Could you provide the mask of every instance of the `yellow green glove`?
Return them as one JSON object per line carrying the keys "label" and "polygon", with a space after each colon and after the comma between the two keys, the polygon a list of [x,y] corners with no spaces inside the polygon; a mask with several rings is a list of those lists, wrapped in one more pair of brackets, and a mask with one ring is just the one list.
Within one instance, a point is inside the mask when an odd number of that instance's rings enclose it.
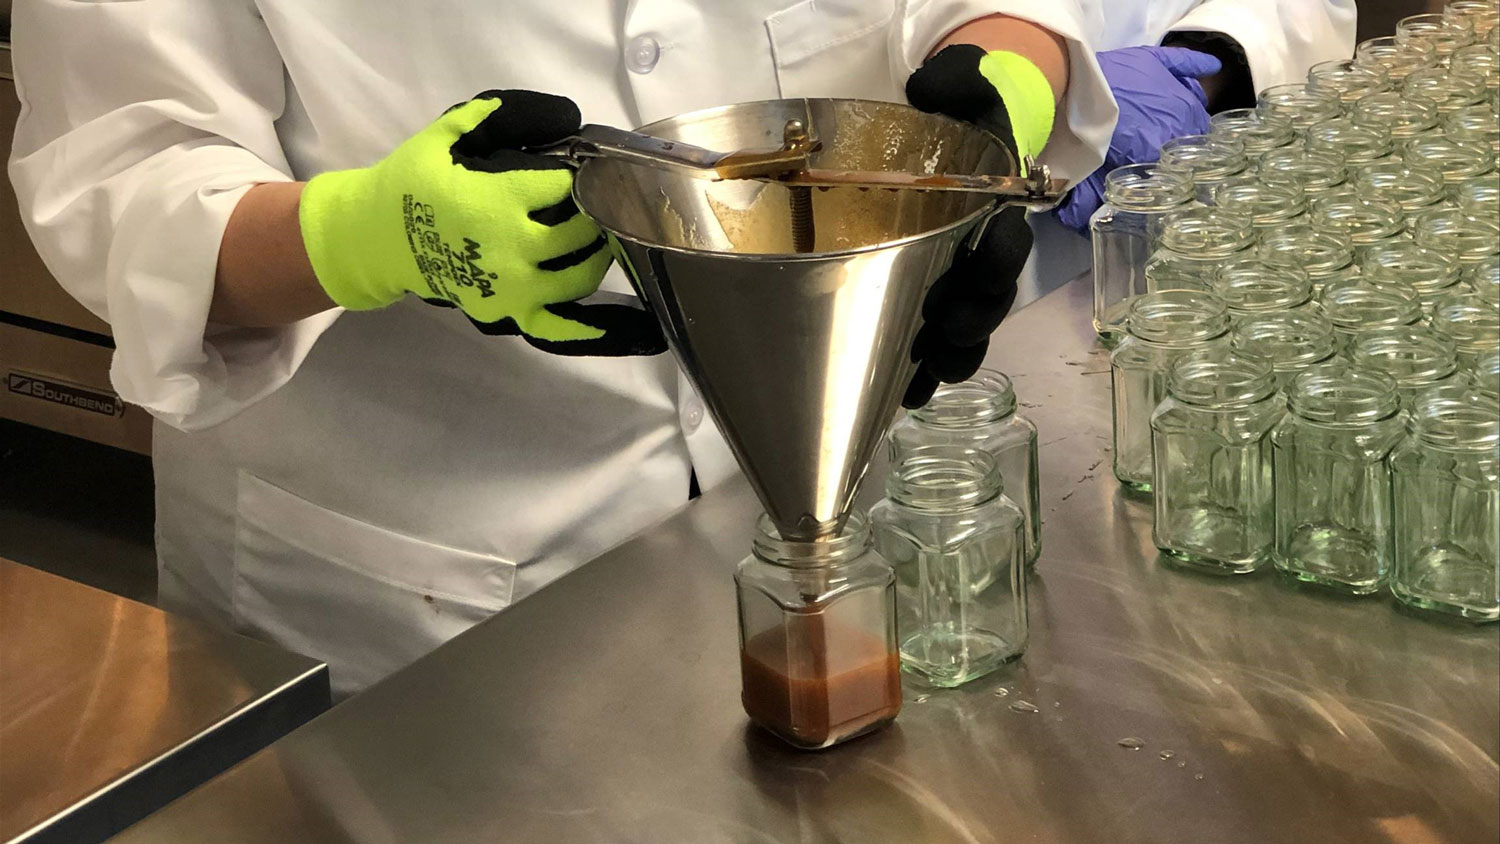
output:
{"label": "yellow green glove", "polygon": [[412,292],[430,303],[460,308],[482,332],[498,335],[519,335],[535,347],[558,354],[587,355],[656,354],[666,348],[654,318],[646,311],[619,304],[581,304],[576,301],[595,293],[612,259],[604,236],[571,200],[572,172],[562,161],[524,151],[559,141],[580,128],[578,107],[566,98],[527,91],[488,91],[454,107],[372,167],[323,173],[305,185],[299,214],[304,242],[316,276],[334,303],[354,311],[386,307]]}

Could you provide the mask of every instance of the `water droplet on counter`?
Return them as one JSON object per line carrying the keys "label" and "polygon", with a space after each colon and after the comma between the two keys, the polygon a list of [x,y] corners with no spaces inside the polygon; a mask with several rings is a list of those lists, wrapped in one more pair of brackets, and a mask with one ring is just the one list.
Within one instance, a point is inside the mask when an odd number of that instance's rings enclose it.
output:
{"label": "water droplet on counter", "polygon": [[1024,700],[1019,700],[1010,704],[1009,708],[1013,711],[1024,713],[1036,713],[1040,711],[1038,707]]}
{"label": "water droplet on counter", "polygon": [[1184,761],[1180,761],[1176,764],[1178,768],[1185,768],[1186,766],[1186,762]]}
{"label": "water droplet on counter", "polygon": [[1004,687],[1000,687],[993,693],[997,697],[1005,697],[1010,694],[1010,690]]}
{"label": "water droplet on counter", "polygon": [[1204,774],[1200,773],[1194,774],[1194,779],[1200,781],[1205,779]]}
{"label": "water droplet on counter", "polygon": [[1121,747],[1137,751],[1144,747],[1145,743],[1142,739],[1135,737],[1126,737],[1117,741],[1117,745]]}
{"label": "water droplet on counter", "polygon": [[1171,750],[1164,750],[1159,753],[1159,757],[1163,760],[1169,760],[1175,756],[1175,752]]}
{"label": "water droplet on counter", "polygon": [[1060,702],[1055,702],[1052,704],[1054,708],[1060,708]]}
{"label": "water droplet on counter", "polygon": [[914,703],[919,704],[927,702],[930,698],[930,696],[926,694],[922,694],[915,697],[913,701]]}

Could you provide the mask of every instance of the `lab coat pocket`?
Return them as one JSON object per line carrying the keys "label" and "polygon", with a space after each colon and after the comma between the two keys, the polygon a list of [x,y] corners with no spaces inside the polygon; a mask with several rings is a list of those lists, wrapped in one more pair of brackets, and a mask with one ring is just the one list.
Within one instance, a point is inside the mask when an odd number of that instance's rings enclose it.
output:
{"label": "lab coat pocket", "polygon": [[888,56],[887,40],[894,12],[894,0],[805,0],[768,16],[765,23],[771,44],[781,97],[785,98],[834,96],[893,101],[902,100],[901,88],[893,79]]}
{"label": "lab coat pocket", "polygon": [[350,693],[369,685],[510,603],[516,565],[499,558],[439,545],[397,533],[328,510],[242,471],[237,481],[237,510],[233,598],[236,623],[244,631],[329,663],[335,692]]}

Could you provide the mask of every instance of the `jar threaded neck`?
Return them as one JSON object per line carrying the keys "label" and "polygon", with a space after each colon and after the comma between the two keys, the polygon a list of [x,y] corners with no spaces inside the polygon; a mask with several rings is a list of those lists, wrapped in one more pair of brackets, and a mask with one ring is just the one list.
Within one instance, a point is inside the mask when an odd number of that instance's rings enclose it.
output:
{"label": "jar threaded neck", "polygon": [[886,490],[891,499],[904,506],[920,510],[960,511],[974,508],[993,500],[1003,492],[1003,481],[994,456],[982,450],[957,446],[929,445],[916,447],[902,456],[887,477]]}
{"label": "jar threaded neck", "polygon": [[1339,425],[1362,425],[1390,418],[1401,410],[1396,381],[1385,373],[1358,369],[1345,365],[1333,364],[1313,368],[1295,378],[1287,391],[1288,407],[1295,415],[1320,423]]}
{"label": "jar threaded neck", "polygon": [[983,426],[1012,415],[1016,408],[1016,399],[1012,383],[1009,377],[995,370],[980,369],[969,380],[956,384],[940,385],[928,403],[921,408],[910,411],[911,416],[924,424],[936,427],[962,429]]}

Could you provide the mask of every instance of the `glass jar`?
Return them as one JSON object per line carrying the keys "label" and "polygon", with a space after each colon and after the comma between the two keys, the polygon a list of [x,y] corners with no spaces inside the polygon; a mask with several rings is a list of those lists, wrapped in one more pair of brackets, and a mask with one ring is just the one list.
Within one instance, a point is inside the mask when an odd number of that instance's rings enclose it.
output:
{"label": "glass jar", "polygon": [[1500,618],[1496,560],[1500,557],[1500,459],[1496,459],[1500,438],[1500,406],[1494,398],[1458,387],[1445,387],[1424,394],[1410,418],[1408,438],[1392,452],[1394,560],[1391,588],[1397,599],[1414,608],[1485,622]]}
{"label": "glass jar", "polygon": [[1449,68],[1454,73],[1481,77],[1486,87],[1493,88],[1500,83],[1500,54],[1488,44],[1473,44],[1456,50],[1450,57]]}
{"label": "glass jar", "polygon": [[1460,367],[1471,368],[1479,358],[1500,347],[1500,313],[1494,301],[1478,294],[1466,292],[1449,296],[1436,303],[1428,323],[1434,330],[1455,342]]}
{"label": "glass jar", "polygon": [[1257,177],[1244,177],[1219,185],[1215,193],[1214,207],[1225,213],[1248,217],[1257,231],[1282,227],[1303,216],[1308,205],[1299,186],[1289,182],[1276,183]]}
{"label": "glass jar", "polygon": [[1458,207],[1444,206],[1424,213],[1415,220],[1414,239],[1418,245],[1455,258],[1461,267],[1480,263],[1500,253],[1500,227],[1468,216]]}
{"label": "glass jar", "polygon": [[1424,313],[1430,314],[1437,301],[1459,288],[1459,264],[1451,255],[1421,246],[1411,240],[1394,240],[1369,248],[1363,255],[1361,266],[1361,280],[1377,286],[1392,286],[1411,293],[1421,302]]}
{"label": "glass jar", "polygon": [[1271,312],[1280,312],[1312,308],[1311,283],[1306,272],[1299,267],[1267,263],[1257,258],[1245,258],[1224,263],[1216,271],[1212,292],[1226,304],[1233,323],[1250,316]]}
{"label": "glass jar", "polygon": [[1434,103],[1441,116],[1464,107],[1484,103],[1486,99],[1483,76],[1455,73],[1444,67],[1437,67],[1415,71],[1407,76],[1402,85],[1402,94],[1408,97],[1425,99]]}
{"label": "glass jar", "polygon": [[1346,105],[1351,104],[1366,95],[1392,89],[1388,71],[1379,64],[1356,64],[1352,58],[1320,62],[1312,65],[1308,73],[1308,85],[1310,89],[1332,92]]}
{"label": "glass jar", "polygon": [[1254,158],[1265,152],[1294,144],[1298,136],[1288,120],[1261,113],[1255,108],[1242,108],[1223,111],[1210,117],[1210,138],[1240,143],[1247,158]]}
{"label": "glass jar", "polygon": [[1205,135],[1185,135],[1161,144],[1159,165],[1186,172],[1192,180],[1198,201],[1212,205],[1214,189],[1220,184],[1247,172],[1249,162],[1241,144]]}
{"label": "glass jar", "polygon": [[1321,230],[1310,224],[1295,224],[1283,228],[1262,232],[1257,250],[1258,257],[1264,262],[1280,267],[1291,267],[1306,273],[1311,283],[1313,298],[1318,298],[1325,285],[1358,277],[1360,271],[1354,261],[1353,243],[1341,232]]}
{"label": "glass jar", "polygon": [[1168,381],[1168,396],[1151,416],[1154,463],[1154,543],[1167,557],[1194,567],[1223,574],[1244,574],[1258,569],[1270,556],[1274,540],[1272,474],[1269,433],[1283,413],[1284,402],[1275,388],[1273,372],[1268,361],[1215,348],[1186,356],[1173,365]]}
{"label": "glass jar", "polygon": [[1307,131],[1306,145],[1310,149],[1335,155],[1341,159],[1347,169],[1356,169],[1366,164],[1388,159],[1392,155],[1393,145],[1389,130],[1386,126],[1356,123],[1350,115],[1313,124]]}
{"label": "glass jar", "polygon": [[1405,216],[1400,207],[1392,202],[1376,198],[1364,198],[1356,194],[1323,197],[1312,205],[1309,215],[1310,224],[1319,231],[1346,235],[1358,256],[1366,247],[1399,237],[1405,232]]}
{"label": "glass jar", "polygon": [[889,436],[892,466],[915,448],[928,445],[954,445],[974,448],[991,454],[997,463],[1007,495],[1021,510],[1025,522],[1024,555],[1027,565],[1034,564],[1041,550],[1041,516],[1039,496],[1038,436],[1036,426],[1016,412],[1017,402],[1011,379],[996,370],[980,369],[967,382],[940,385],[925,407],[910,411],[893,426]]}
{"label": "glass jar", "polygon": [[1336,364],[1312,369],[1296,378],[1286,392],[1287,412],[1272,432],[1275,541],[1273,561],[1277,570],[1288,577],[1354,595],[1372,594],[1385,585],[1391,566],[1390,471],[1385,459],[1405,434],[1394,381],[1384,374]]}
{"label": "glass jar", "polygon": [[1152,482],[1151,413],[1166,396],[1166,378],[1172,364],[1186,353],[1221,343],[1229,328],[1229,315],[1223,302],[1211,294],[1190,290],[1166,290],[1146,294],[1133,301],[1127,323],[1128,335],[1111,354],[1113,451],[1113,468],[1116,478],[1129,489],[1149,492]]}
{"label": "glass jar", "polygon": [[1394,38],[1400,43],[1420,41],[1430,44],[1436,52],[1439,62],[1443,62],[1451,54],[1458,49],[1471,43],[1476,39],[1472,21],[1462,19],[1450,19],[1439,13],[1411,15],[1398,20]]}
{"label": "glass jar", "polygon": [[1356,337],[1349,357],[1357,368],[1382,373],[1394,379],[1397,391],[1404,407],[1411,408],[1417,396],[1434,387],[1453,383],[1462,378],[1458,365],[1455,345],[1451,340],[1422,325],[1377,328]]}
{"label": "glass jar", "polygon": [[1485,355],[1477,361],[1471,373],[1473,380],[1473,388],[1482,394],[1495,398],[1500,398],[1500,350],[1495,350]]}
{"label": "glass jar", "polygon": [[1469,218],[1486,222],[1492,225],[1500,225],[1500,183],[1493,179],[1481,178],[1460,184],[1455,191],[1455,198],[1458,208]]}
{"label": "glass jar", "polygon": [[[1457,142],[1480,146],[1489,150],[1492,157],[1500,154],[1500,121],[1495,111],[1488,103],[1464,107],[1448,113],[1442,118],[1443,132],[1449,138]],[[1493,184],[1494,180],[1486,179],[1485,182]]]}
{"label": "glass jar", "polygon": [[1439,126],[1440,116],[1436,103],[1426,99],[1406,97],[1403,93],[1393,91],[1365,96],[1353,106],[1353,119],[1357,124],[1383,128],[1396,140],[1414,137],[1430,132]]}
{"label": "glass jar", "polygon": [[1470,292],[1477,294],[1493,302],[1500,303],[1500,258],[1493,256],[1482,261],[1464,268],[1461,272],[1464,282]]}
{"label": "glass jar", "polygon": [[1415,295],[1399,288],[1376,286],[1360,280],[1355,280],[1326,285],[1319,301],[1321,311],[1334,327],[1340,352],[1349,350],[1357,334],[1384,326],[1409,325],[1420,322],[1423,316],[1419,302]]}
{"label": "glass jar", "polygon": [[1293,378],[1309,368],[1333,359],[1337,351],[1336,337],[1331,323],[1318,311],[1304,309],[1260,314],[1242,319],[1231,331],[1231,349],[1238,353],[1263,358],[1271,364],[1277,389],[1283,391]]}
{"label": "glass jar", "polygon": [[1292,184],[1309,199],[1315,199],[1344,183],[1344,163],[1337,154],[1305,148],[1290,147],[1285,150],[1272,150],[1260,157],[1260,178],[1272,184]]}
{"label": "glass jar", "polygon": [[887,496],[871,510],[869,518],[877,551],[893,564],[897,586],[897,623],[903,667],[939,687],[956,687],[989,673],[1023,653],[1028,637],[1027,601],[1022,513],[1002,491],[1001,473],[990,453],[958,446],[928,445],[909,450],[892,469],[886,484]]}
{"label": "glass jar", "polygon": [[1449,0],[1444,5],[1442,15],[1452,19],[1466,19],[1473,27],[1477,35],[1486,35],[1492,30],[1500,16],[1500,7],[1492,0]]}
{"label": "glass jar", "polygon": [[1397,204],[1408,219],[1441,203],[1447,197],[1443,173],[1430,165],[1408,161],[1391,161],[1372,164],[1361,169],[1357,175],[1356,190],[1361,198],[1373,200],[1381,199]]}
{"label": "glass jar", "polygon": [[[1217,267],[1228,260],[1251,255],[1255,244],[1253,225],[1248,217],[1224,213],[1210,207],[1192,207],[1169,213],[1163,220],[1158,248],[1148,261],[1146,272],[1148,290],[1183,288],[1209,290]],[[1154,266],[1169,262],[1167,266]]]}
{"label": "glass jar", "polygon": [[1093,256],[1094,304],[1094,327],[1099,336],[1112,345],[1124,335],[1124,323],[1130,300],[1146,291],[1145,267],[1160,235],[1166,213],[1191,205],[1195,195],[1190,177],[1180,171],[1153,164],[1136,164],[1114,169],[1105,178],[1105,203],[1095,213],[1090,222]]}
{"label": "glass jar", "polygon": [[1458,186],[1465,182],[1490,176],[1494,173],[1494,158],[1486,148],[1479,145],[1455,141],[1445,136],[1433,136],[1408,139],[1401,144],[1402,159],[1411,164],[1432,167],[1441,173],[1447,196],[1454,196]]}
{"label": "glass jar", "polygon": [[1307,83],[1296,82],[1271,86],[1261,91],[1257,100],[1257,108],[1263,113],[1287,120],[1297,132],[1301,133],[1315,123],[1341,116],[1343,112],[1343,106],[1338,96],[1333,92],[1312,88]]}
{"label": "glass jar", "polygon": [[1385,69],[1392,84],[1399,84],[1410,73],[1416,70],[1437,65],[1438,59],[1435,48],[1429,43],[1422,41],[1398,42],[1394,35],[1369,39],[1356,45],[1354,62],[1358,65],[1367,66],[1377,65]]}
{"label": "glass jar", "polygon": [[863,515],[854,512],[837,538],[813,542],[784,541],[766,515],[759,518],[752,554],[740,563],[736,571],[742,671],[742,705],[752,721],[793,746],[810,750],[828,747],[889,724],[901,710],[900,663],[896,640],[895,580],[891,566],[872,549],[870,531]]}

